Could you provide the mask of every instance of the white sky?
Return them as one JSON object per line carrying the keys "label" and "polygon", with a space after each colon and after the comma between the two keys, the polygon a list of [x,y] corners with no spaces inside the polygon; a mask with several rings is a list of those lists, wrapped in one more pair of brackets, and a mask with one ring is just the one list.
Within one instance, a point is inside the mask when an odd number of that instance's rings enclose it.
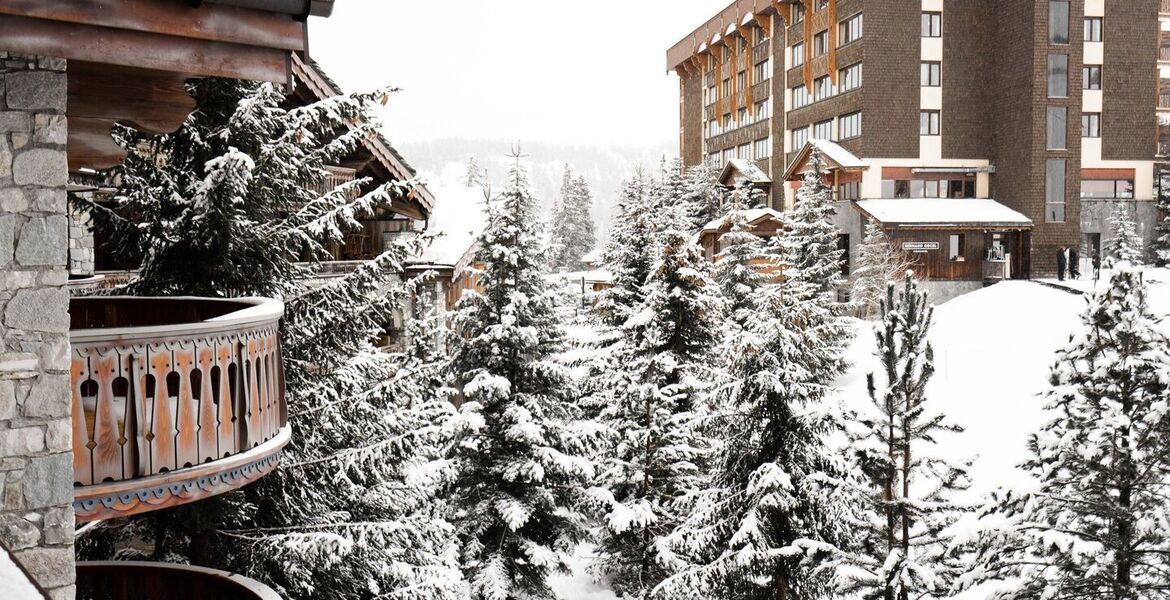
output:
{"label": "white sky", "polygon": [[665,51],[729,3],[724,0],[339,0],[332,18],[310,21],[310,53],[347,92],[388,86],[401,87],[383,118],[388,136],[396,143],[451,137],[523,139],[587,145],[649,145],[678,139],[678,80],[665,72]]}

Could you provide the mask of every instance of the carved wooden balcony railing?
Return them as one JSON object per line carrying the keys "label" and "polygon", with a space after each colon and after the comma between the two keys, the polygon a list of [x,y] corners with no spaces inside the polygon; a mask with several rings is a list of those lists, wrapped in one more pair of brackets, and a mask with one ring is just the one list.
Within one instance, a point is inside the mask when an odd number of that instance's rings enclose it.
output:
{"label": "carved wooden balcony railing", "polygon": [[75,495],[74,508],[80,522],[157,510],[205,498],[247,485],[274,468],[289,436],[278,328],[284,305],[272,299],[239,299],[92,297],[71,300],[73,450]]}
{"label": "carved wooden balcony railing", "polygon": [[240,575],[194,566],[144,562],[115,561],[111,562],[77,562],[77,599],[83,600],[280,600],[280,596],[263,584]]}

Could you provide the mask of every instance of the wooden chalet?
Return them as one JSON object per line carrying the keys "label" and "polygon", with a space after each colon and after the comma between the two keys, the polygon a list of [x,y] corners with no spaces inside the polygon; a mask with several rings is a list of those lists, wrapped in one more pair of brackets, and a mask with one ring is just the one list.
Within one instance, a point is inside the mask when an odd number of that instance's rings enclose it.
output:
{"label": "wooden chalet", "polygon": [[23,492],[0,497],[0,516],[39,530],[33,544],[0,537],[34,582],[56,599],[78,596],[112,599],[163,598],[274,599],[276,594],[258,583],[225,573],[158,563],[81,563],[73,572],[73,519],[60,519],[60,510],[82,523],[171,508],[243,487],[273,470],[290,438],[278,325],[284,305],[271,299],[128,298],[98,297],[71,301],[65,289],[68,234],[65,197],[70,173],[118,166],[125,154],[110,138],[113,125],[121,122],[158,135],[178,129],[195,105],[183,86],[188,79],[211,76],[290,84],[306,62],[308,16],[330,16],[334,0],[0,0],[0,87],[6,126],[0,130],[0,194],[25,201],[0,204],[0,223],[23,228],[21,246],[13,255],[11,229],[0,228],[0,286],[15,293],[0,299],[0,312],[6,313],[6,334],[20,340],[29,353],[0,355],[0,378],[38,392],[45,407],[69,407],[43,411],[32,423],[7,421],[6,430],[50,431],[48,444],[29,445],[4,459],[24,469]]}
{"label": "wooden chalet", "polygon": [[[722,237],[731,230],[731,223],[728,218],[724,217],[712,221],[699,230],[695,238],[707,260],[714,262],[724,249]],[[747,222],[751,226],[753,234],[764,239],[769,239],[775,237],[783,227],[783,216],[780,212],[770,208],[758,208],[745,211]]]}

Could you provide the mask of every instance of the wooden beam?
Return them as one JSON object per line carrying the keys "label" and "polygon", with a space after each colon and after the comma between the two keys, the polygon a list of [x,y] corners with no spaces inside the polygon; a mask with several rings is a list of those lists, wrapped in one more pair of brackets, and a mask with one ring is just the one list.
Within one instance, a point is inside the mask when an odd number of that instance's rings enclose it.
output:
{"label": "wooden beam", "polygon": [[9,52],[47,56],[180,73],[189,76],[212,76],[280,83],[287,83],[290,74],[289,53],[285,50],[176,37],[160,34],[65,23],[24,17],[8,16],[0,20],[0,47]]}
{"label": "wooden beam", "polygon": [[132,124],[138,129],[151,134],[170,133],[179,128],[196,105],[194,99],[187,94],[185,85],[187,78],[180,74],[76,61],[69,64],[68,90],[68,115],[70,119],[83,118],[104,119]]}
{"label": "wooden beam", "polygon": [[175,37],[297,51],[305,51],[305,24],[288,16],[230,6],[207,4],[197,8],[181,1],[161,2],[154,0],[104,0],[100,2],[71,0],[0,0],[0,14],[73,24],[159,34]]}

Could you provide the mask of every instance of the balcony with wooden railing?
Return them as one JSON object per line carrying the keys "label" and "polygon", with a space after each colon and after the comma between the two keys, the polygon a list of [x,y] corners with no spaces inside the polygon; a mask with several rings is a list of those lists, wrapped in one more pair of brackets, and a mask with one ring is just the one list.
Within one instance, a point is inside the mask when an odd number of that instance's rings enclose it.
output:
{"label": "balcony with wooden railing", "polygon": [[245,486],[272,470],[290,437],[284,394],[284,379],[278,328],[284,307],[278,300],[240,299],[91,297],[73,299],[70,306],[72,355],[71,382],[73,424],[74,508],[78,520],[84,522],[157,510],[192,502]]}

